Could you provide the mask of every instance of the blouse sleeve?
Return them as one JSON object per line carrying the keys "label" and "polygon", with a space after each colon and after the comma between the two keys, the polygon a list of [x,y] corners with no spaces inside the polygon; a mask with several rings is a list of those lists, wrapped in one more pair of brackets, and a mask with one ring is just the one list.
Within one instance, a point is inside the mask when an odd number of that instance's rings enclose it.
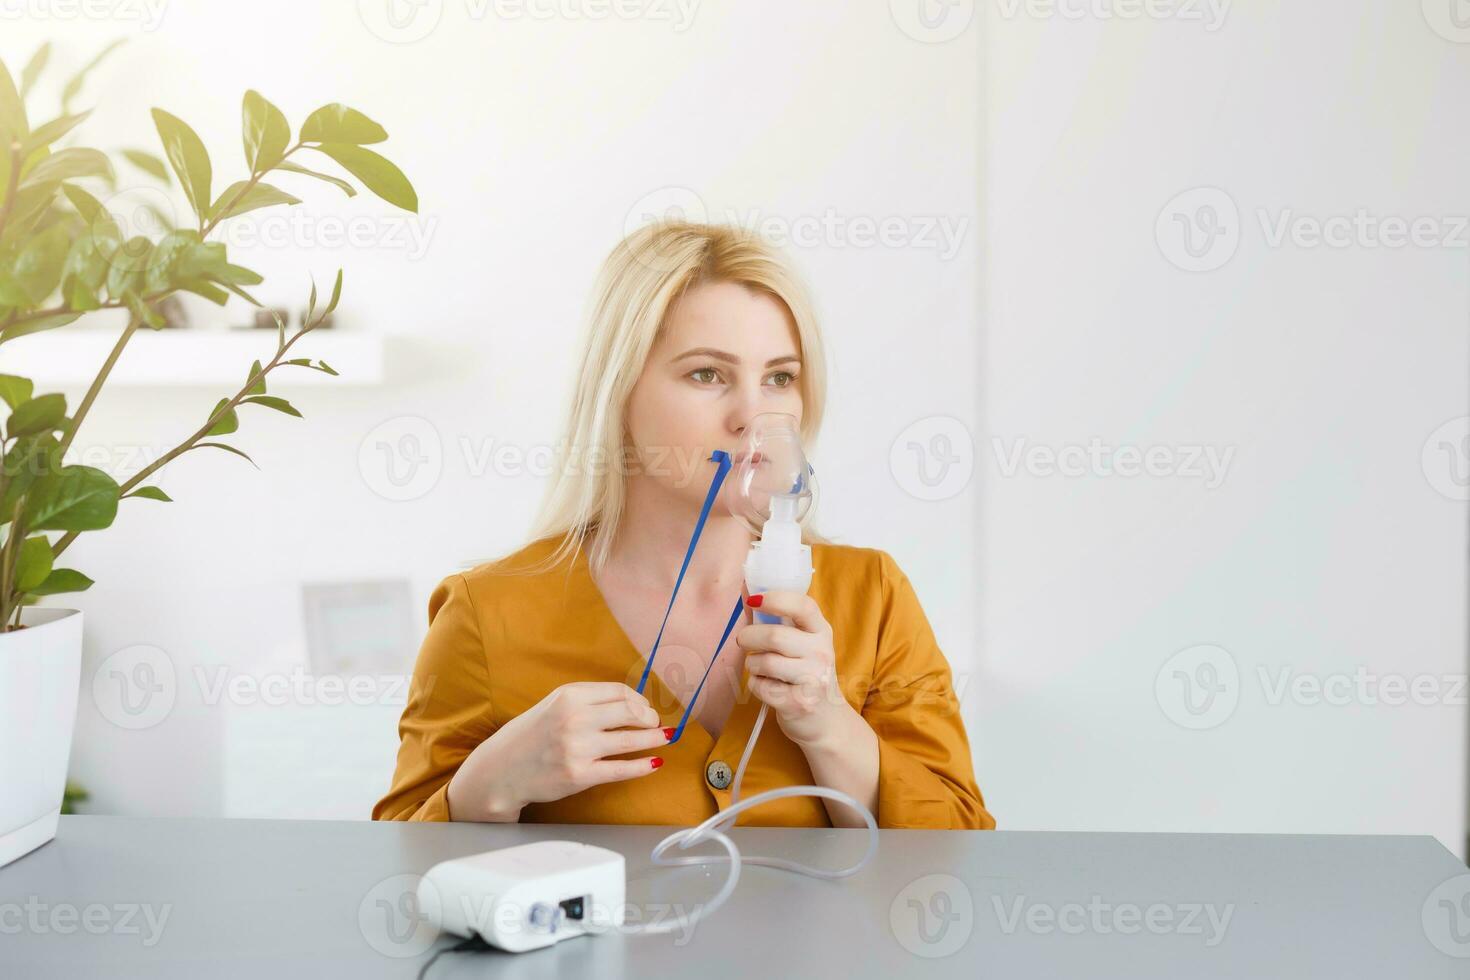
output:
{"label": "blouse sleeve", "polygon": [[395,771],[388,794],[373,807],[374,820],[450,821],[447,784],[464,759],[496,729],[491,720],[489,673],[478,621],[463,574],[445,576],[431,593],[428,606],[429,628],[416,660],[408,698],[398,726],[400,741]]}
{"label": "blouse sleeve", "polygon": [[879,737],[878,824],[882,828],[994,829],[997,824],[986,808],[975,778],[969,743],[951,680],[951,671],[909,580],[889,554],[880,551],[882,617],[872,686],[861,714]]}

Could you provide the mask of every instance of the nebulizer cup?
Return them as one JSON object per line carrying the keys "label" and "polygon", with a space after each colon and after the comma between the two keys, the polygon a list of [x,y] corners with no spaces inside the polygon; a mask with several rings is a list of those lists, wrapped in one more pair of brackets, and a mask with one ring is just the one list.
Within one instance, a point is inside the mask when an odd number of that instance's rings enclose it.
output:
{"label": "nebulizer cup", "polygon": [[[796,417],[785,413],[765,413],[755,416],[746,427],[734,458],[726,503],[729,511],[757,537],[744,564],[746,591],[752,595],[774,590],[806,592],[810,585],[813,570],[810,547],[801,543],[801,522],[815,506],[818,492],[814,472],[803,450]],[[780,617],[756,611],[756,622],[780,623]]]}

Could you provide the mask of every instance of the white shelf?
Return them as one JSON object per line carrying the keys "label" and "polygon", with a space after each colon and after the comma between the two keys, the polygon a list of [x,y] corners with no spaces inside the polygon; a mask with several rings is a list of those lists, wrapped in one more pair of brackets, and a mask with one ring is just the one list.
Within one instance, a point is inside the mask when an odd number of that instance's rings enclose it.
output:
{"label": "white shelf", "polygon": [[[215,386],[243,383],[254,359],[266,362],[276,351],[277,334],[274,329],[229,330],[191,327],[156,331],[143,327],[132,336],[111,372],[105,386]],[[38,387],[86,387],[92,382],[114,346],[121,329],[66,328],[20,337],[0,347],[0,373],[16,374],[32,379]],[[272,389],[323,384],[357,386],[379,385],[385,381],[384,337],[354,332],[337,332],[330,328],[318,328],[291,347],[286,358],[306,357],[324,360],[340,375],[336,377],[301,366],[281,366],[271,372],[267,383]]]}

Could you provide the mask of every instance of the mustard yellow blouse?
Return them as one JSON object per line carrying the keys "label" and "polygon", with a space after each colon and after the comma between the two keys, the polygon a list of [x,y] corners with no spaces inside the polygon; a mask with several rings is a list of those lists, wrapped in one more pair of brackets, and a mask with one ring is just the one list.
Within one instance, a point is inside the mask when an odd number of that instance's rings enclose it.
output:
{"label": "mustard yellow blouse", "polygon": [[[522,568],[550,555],[560,540],[549,536],[503,558],[445,578],[433,589],[428,606],[430,626],[417,658],[411,691],[399,724],[401,742],[391,789],[373,808],[372,819],[449,821],[447,785],[460,764],[478,744],[564,682],[613,681],[636,687],[646,660],[623,632],[592,577],[585,548],[544,573],[495,574],[494,568]],[[910,582],[889,554],[878,549],[814,543],[811,594],[833,629],[837,676],[845,696],[879,737],[878,821],[880,828],[992,829],[996,826],[977,787],[969,745],[947,664]],[[748,689],[749,674],[742,669],[740,693],[718,738],[713,738],[692,713],[680,740],[657,749],[613,758],[662,755],[665,765],[653,775],[601,784],[556,801],[527,804],[520,822],[695,825],[728,806],[731,796],[713,762],[724,762],[734,772],[762,703]],[[742,799],[776,787],[813,783],[804,754],[769,713],[741,784]],[[787,797],[744,811],[735,825],[832,826],[819,797]],[[676,725],[685,708],[652,671],[644,692],[667,726]]]}

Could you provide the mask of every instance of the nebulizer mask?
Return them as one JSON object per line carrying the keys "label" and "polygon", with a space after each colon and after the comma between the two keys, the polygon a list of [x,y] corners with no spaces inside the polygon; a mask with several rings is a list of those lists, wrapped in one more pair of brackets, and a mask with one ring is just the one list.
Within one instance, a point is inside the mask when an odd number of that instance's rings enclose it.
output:
{"label": "nebulizer mask", "polygon": [[[858,872],[874,855],[879,841],[875,816],[850,794],[823,786],[792,786],[768,790],[740,802],[741,781],[770,707],[763,702],[731,784],[731,805],[699,825],[670,834],[653,849],[651,860],[659,865],[695,865],[728,860],[731,870],[721,890],[698,909],[695,920],[713,913],[736,888],[742,863],[762,865],[829,879],[845,877]],[[675,599],[711,511],[721,498],[727,511],[756,536],[744,564],[746,590],[752,595],[774,590],[806,592],[813,573],[810,546],[801,543],[801,522],[815,505],[817,493],[815,473],[802,448],[797,419],[786,413],[766,413],[755,416],[746,427],[733,458],[725,451],[714,451],[709,460],[716,468],[657,637],[636,690],[643,692]],[[792,796],[815,796],[839,801],[864,817],[869,833],[869,847],[853,866],[829,871],[778,858],[743,857],[723,830],[733,826],[739,813],[772,800]],[[745,597],[739,596],[702,679],[686,707],[671,741],[678,741],[714,664],[741,615]],[[676,844],[682,851],[709,839],[718,842],[727,855],[665,857],[665,853]],[[652,933],[688,928],[693,921],[672,920],[629,931]],[[756,622],[779,623],[782,617],[755,611]]]}

